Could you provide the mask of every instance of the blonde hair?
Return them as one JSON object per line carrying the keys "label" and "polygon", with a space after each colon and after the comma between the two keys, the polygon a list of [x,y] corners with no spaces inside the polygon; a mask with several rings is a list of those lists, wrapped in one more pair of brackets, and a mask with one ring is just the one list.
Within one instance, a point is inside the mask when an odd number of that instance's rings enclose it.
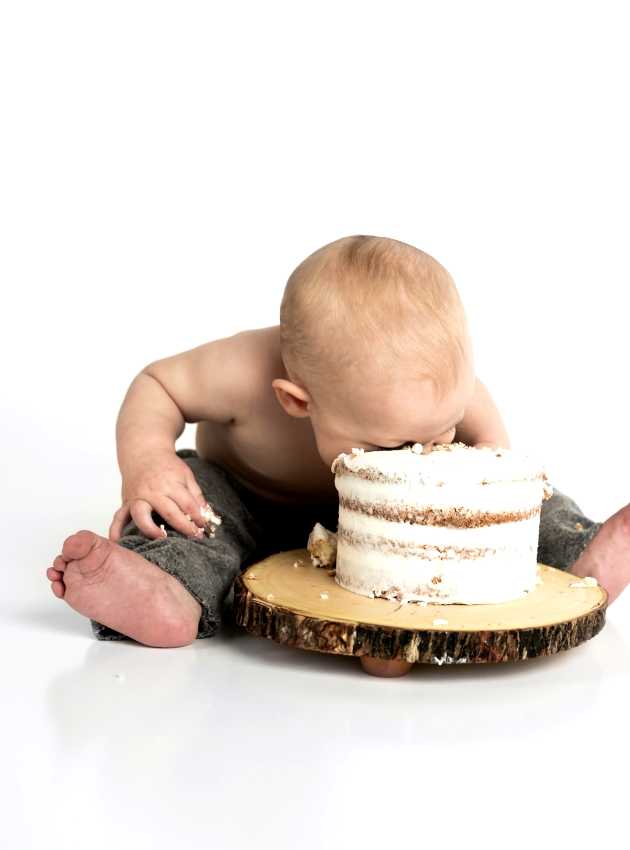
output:
{"label": "blonde hair", "polygon": [[362,368],[384,372],[417,358],[417,378],[431,381],[435,392],[440,399],[456,384],[461,366],[466,356],[467,325],[463,306],[451,275],[433,257],[409,244],[385,237],[354,235],[331,242],[318,249],[297,266],[287,281],[280,308],[281,354],[290,378],[310,388],[314,384],[339,389],[349,378],[357,376]]}

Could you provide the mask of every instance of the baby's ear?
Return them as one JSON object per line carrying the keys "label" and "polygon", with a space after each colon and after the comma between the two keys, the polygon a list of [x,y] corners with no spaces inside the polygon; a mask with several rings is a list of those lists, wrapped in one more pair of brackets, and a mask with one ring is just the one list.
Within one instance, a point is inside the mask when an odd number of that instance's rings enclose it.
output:
{"label": "baby's ear", "polygon": [[272,385],[278,401],[288,415],[298,418],[309,417],[310,395],[303,389],[291,381],[284,379],[273,379]]}

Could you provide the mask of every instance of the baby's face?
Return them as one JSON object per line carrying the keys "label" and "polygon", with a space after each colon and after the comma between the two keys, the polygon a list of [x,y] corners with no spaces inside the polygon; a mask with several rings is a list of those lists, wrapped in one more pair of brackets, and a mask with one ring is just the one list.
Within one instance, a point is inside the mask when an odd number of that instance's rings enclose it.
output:
{"label": "baby's face", "polygon": [[437,403],[431,386],[428,382],[397,375],[387,383],[366,381],[360,386],[350,386],[342,402],[311,405],[310,415],[319,453],[324,463],[329,466],[337,455],[357,447],[367,451],[400,448],[405,444],[418,442],[426,446],[453,442],[456,427],[462,419],[475,388],[475,375],[472,363],[468,363],[460,375],[456,388]]}

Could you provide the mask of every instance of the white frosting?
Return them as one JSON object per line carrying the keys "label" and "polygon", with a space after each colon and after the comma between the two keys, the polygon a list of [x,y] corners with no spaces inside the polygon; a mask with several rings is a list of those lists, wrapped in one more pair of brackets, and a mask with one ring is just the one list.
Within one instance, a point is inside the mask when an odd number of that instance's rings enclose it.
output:
{"label": "white frosting", "polygon": [[199,510],[203,520],[207,523],[218,526],[222,524],[222,518],[216,514],[211,505],[207,503],[207,504]]}
{"label": "white frosting", "polygon": [[461,443],[455,443],[435,447],[425,454],[420,454],[411,446],[396,450],[366,452],[354,448],[350,454],[341,453],[333,463],[333,468],[341,458],[351,471],[374,470],[399,479],[401,483],[406,481],[413,485],[417,484],[438,486],[447,482],[451,485],[460,484],[480,484],[485,481],[520,481],[541,476],[543,472],[541,464],[530,456],[502,448],[495,449],[490,447],[474,448]]}
{"label": "white frosting", "polygon": [[[206,530],[210,538],[214,538],[217,527],[222,524],[222,518],[216,514],[212,507],[208,502],[206,505],[200,509],[201,516],[204,521]],[[195,534],[199,537],[203,536],[203,528],[199,528]]]}
{"label": "white frosting", "polygon": [[[532,459],[505,449],[473,448],[458,444],[438,447],[422,455],[415,446],[399,450],[369,452],[357,451],[339,456],[333,464],[340,499],[354,501],[358,511],[339,505],[339,534],[335,580],[340,586],[364,596],[385,596],[403,601],[470,604],[496,603],[519,598],[535,589],[537,582],[537,551],[541,501],[551,492],[541,465]],[[479,513],[504,514],[535,511],[530,517],[472,527],[450,526],[391,520],[366,513],[374,504],[394,508],[456,508],[469,517]],[[371,480],[338,469],[340,460],[352,472],[392,477],[390,482]],[[351,533],[351,540],[344,539],[344,532]],[[408,544],[417,546],[411,553]]]}
{"label": "white frosting", "polygon": [[367,504],[374,503],[422,508],[426,507],[441,508],[464,507],[476,511],[499,513],[528,510],[537,502],[541,502],[543,494],[543,483],[542,479],[523,481],[502,481],[490,484],[470,483],[450,480],[441,487],[416,481],[407,481],[396,483],[370,481],[350,475],[336,475],[335,484],[340,496],[349,499],[356,499]]}
{"label": "white frosting", "polygon": [[591,576],[587,576],[579,580],[570,584],[570,587],[595,587],[599,585],[597,579]]}
{"label": "white frosting", "polygon": [[[400,589],[403,601],[423,601],[441,604],[479,604],[496,603],[524,596],[536,587],[536,548],[531,546],[514,549],[511,555],[503,551],[480,558],[427,559],[407,557],[349,546],[339,540],[335,580],[341,586],[353,592],[366,596],[380,596],[393,587]],[[432,582],[433,577],[439,577],[442,581],[437,585]],[[392,598],[399,598],[392,593]]]}

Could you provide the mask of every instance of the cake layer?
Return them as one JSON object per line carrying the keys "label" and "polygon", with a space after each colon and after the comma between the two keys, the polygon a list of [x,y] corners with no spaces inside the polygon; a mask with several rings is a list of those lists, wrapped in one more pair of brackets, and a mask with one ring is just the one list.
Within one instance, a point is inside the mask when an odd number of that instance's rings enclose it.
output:
{"label": "cake layer", "polygon": [[531,545],[521,546],[512,550],[504,549],[476,558],[455,557],[442,561],[419,558],[409,558],[397,553],[355,546],[340,538],[338,542],[338,553],[335,581],[347,590],[369,597],[382,596],[403,602],[418,601],[446,604],[490,604],[523,597],[535,588],[537,575],[536,550]]}
{"label": "cake layer", "polygon": [[535,507],[539,508],[543,497],[544,482],[541,478],[523,482],[501,482],[490,484],[446,484],[441,486],[403,483],[389,483],[366,480],[348,474],[335,477],[335,485],[339,493],[340,500],[350,500],[359,503],[359,508],[367,513],[377,505],[385,506],[394,505],[418,508],[451,508],[455,506],[473,511],[495,514],[531,511]]}
{"label": "cake layer", "polygon": [[500,549],[520,544],[521,541],[530,542],[538,533],[540,518],[540,508],[531,518],[520,521],[472,527],[421,526],[404,522],[394,522],[352,511],[340,505],[339,514],[339,536],[349,531],[353,536],[353,543],[358,544],[357,537],[363,536],[367,545],[382,545],[374,539],[390,541],[390,546],[410,544],[429,546]]}

